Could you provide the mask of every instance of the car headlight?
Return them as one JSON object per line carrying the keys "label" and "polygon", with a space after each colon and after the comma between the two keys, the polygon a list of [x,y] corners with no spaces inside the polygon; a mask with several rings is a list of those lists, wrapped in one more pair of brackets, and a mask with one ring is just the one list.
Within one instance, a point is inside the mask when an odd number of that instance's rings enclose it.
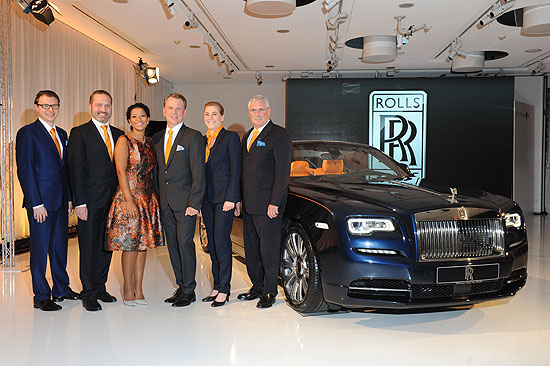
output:
{"label": "car headlight", "polygon": [[348,228],[349,233],[353,235],[367,235],[373,232],[388,232],[395,231],[395,227],[391,219],[373,218],[351,218],[347,220]]}
{"label": "car headlight", "polygon": [[506,227],[511,227],[520,228],[521,226],[522,218],[521,220],[521,215],[518,213],[510,213],[505,215],[505,219]]}

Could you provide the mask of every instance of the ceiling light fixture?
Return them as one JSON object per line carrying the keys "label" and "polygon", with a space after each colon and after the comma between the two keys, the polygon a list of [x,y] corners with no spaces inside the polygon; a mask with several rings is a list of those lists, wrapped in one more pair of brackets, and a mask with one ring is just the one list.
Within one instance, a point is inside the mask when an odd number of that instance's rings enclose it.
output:
{"label": "ceiling light fixture", "polygon": [[246,0],[246,10],[251,13],[263,16],[285,16],[291,14],[296,8],[296,0]]}
{"label": "ceiling light fixture", "polygon": [[462,52],[459,56],[452,59],[451,70],[452,72],[463,73],[468,73],[479,72],[483,70],[485,66],[485,52],[481,51],[471,51],[469,52]]}
{"label": "ceiling light fixture", "polygon": [[53,9],[60,14],[59,9],[54,4],[50,3],[46,0],[34,0],[30,1],[24,0],[19,0],[19,3],[22,8],[24,13],[27,14],[31,13],[36,19],[45,24],[49,26],[55,19],[52,10]]}
{"label": "ceiling light fixture", "polygon": [[173,17],[176,13],[176,9],[174,5],[175,5],[174,1],[172,0],[164,0],[165,3],[168,10]]}
{"label": "ceiling light fixture", "polygon": [[531,71],[531,75],[536,75],[540,73],[546,68],[546,65],[540,60],[539,60],[536,65],[534,69]]}
{"label": "ceiling light fixture", "polygon": [[492,6],[490,11],[479,21],[480,28],[485,26],[493,21],[497,18],[515,5],[515,0],[497,0]]}
{"label": "ceiling light fixture", "polygon": [[324,9],[327,13],[331,11],[336,5],[341,4],[341,0],[324,0],[323,3],[323,7]]}
{"label": "ceiling light fixture", "polygon": [[195,18],[194,14],[191,13],[190,17],[184,23],[184,29],[194,29],[198,27],[198,24]]}
{"label": "ceiling light fixture", "polygon": [[148,85],[150,85],[158,83],[160,79],[159,68],[150,66],[141,59],[140,57],[138,63],[135,65],[136,73],[140,76],[144,78]]}
{"label": "ceiling light fixture", "polygon": [[523,23],[522,30],[525,34],[530,35],[541,35],[550,33],[550,4],[540,5],[530,6],[523,8]]}
{"label": "ceiling light fixture", "polygon": [[262,75],[258,72],[256,72],[255,78],[258,86],[261,86],[263,83],[263,79]]}
{"label": "ceiling light fixture", "polygon": [[335,30],[341,24],[345,23],[348,18],[348,15],[344,13],[338,13],[337,15],[330,18],[326,20],[326,26],[327,30]]}
{"label": "ceiling light fixture", "polygon": [[401,21],[407,17],[403,15],[398,16],[394,16],[394,18],[397,22],[396,32],[397,44],[397,48],[401,48],[405,44],[407,44],[409,40],[413,35],[416,32],[423,29],[426,34],[432,27],[424,24],[418,26],[412,25],[407,28],[401,28]]}

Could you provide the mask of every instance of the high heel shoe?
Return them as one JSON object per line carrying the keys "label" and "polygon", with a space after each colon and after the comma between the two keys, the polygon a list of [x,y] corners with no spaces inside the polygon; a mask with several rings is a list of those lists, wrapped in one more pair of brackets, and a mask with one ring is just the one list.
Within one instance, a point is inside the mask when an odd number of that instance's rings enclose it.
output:
{"label": "high heel shoe", "polygon": [[212,302],[211,306],[214,307],[220,307],[222,306],[229,301],[230,293],[231,292],[228,292],[224,301],[219,302],[215,300]]}
{"label": "high heel shoe", "polygon": [[125,300],[124,295],[124,284],[122,287],[122,296],[123,304],[130,307],[135,307],[136,303],[136,301],[134,300]]}
{"label": "high heel shoe", "polygon": [[203,298],[202,299],[201,301],[204,302],[211,302],[215,300],[219,292],[214,295],[210,295]]}
{"label": "high heel shoe", "polygon": [[145,299],[136,299],[135,302],[136,305],[148,305],[148,301],[144,298]]}

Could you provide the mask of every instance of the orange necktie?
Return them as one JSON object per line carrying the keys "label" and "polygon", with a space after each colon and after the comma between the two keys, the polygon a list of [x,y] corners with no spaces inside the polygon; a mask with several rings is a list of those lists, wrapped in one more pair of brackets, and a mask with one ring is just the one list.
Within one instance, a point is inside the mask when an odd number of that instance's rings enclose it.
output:
{"label": "orange necktie", "polygon": [[60,145],[58,140],[56,136],[55,129],[53,128],[51,128],[50,133],[56,146],[61,160],[62,160],[62,154]]}
{"label": "orange necktie", "polygon": [[172,138],[173,130],[171,129],[170,128],[168,132],[169,134],[168,141],[167,141],[165,153],[165,164],[167,164],[168,160],[172,145]]}
{"label": "orange necktie", "polygon": [[108,129],[107,131],[108,126],[106,125],[104,125],[100,127],[102,127],[104,131],[104,136],[106,145],[108,150],[109,156],[111,161],[113,161],[113,156],[111,140],[108,133]]}
{"label": "orange necktie", "polygon": [[254,129],[252,137],[248,146],[248,151],[250,151],[250,149],[253,143],[258,135],[258,130],[256,129]]}
{"label": "orange necktie", "polygon": [[208,160],[210,153],[210,146],[212,142],[216,140],[220,132],[223,127],[223,125],[221,125],[212,133],[211,134],[209,129],[206,134],[207,139],[207,143],[205,151],[205,163],[209,161]]}

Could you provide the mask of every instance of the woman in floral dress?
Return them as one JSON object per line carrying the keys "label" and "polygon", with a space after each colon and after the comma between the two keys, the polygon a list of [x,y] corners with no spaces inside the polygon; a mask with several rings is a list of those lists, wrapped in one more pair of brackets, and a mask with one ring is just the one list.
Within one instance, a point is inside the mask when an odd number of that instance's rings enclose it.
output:
{"label": "woman in floral dress", "polygon": [[113,251],[118,250],[122,251],[123,293],[123,303],[128,306],[147,305],[147,301],[144,296],[142,287],[147,250],[163,244],[163,240],[158,199],[153,189],[152,172],[156,164],[156,160],[152,146],[151,138],[145,136],[145,131],[149,122],[150,114],[149,108],[141,103],[136,103],[127,109],[126,116],[131,127],[131,131],[118,140],[115,147],[115,160],[119,184],[112,203],[107,221],[106,232],[106,249]]}

